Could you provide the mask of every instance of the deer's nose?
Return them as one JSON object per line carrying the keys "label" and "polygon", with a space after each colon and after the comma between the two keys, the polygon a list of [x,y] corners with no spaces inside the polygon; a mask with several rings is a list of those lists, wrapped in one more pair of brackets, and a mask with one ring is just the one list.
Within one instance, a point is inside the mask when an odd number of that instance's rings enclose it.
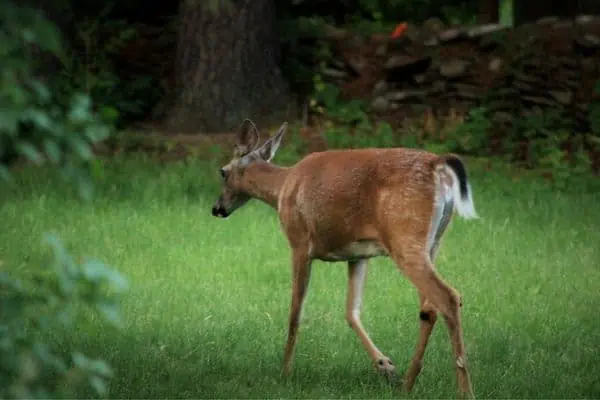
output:
{"label": "deer's nose", "polygon": [[221,217],[225,218],[229,215],[228,214],[222,207],[218,206],[214,206],[212,209],[212,215],[216,217]]}

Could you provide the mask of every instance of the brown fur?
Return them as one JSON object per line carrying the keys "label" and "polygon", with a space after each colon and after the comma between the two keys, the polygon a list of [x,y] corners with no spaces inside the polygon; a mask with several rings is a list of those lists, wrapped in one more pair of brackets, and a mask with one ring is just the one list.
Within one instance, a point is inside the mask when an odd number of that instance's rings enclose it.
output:
{"label": "brown fur", "polygon": [[440,278],[432,263],[442,235],[452,216],[452,202],[442,206],[443,212],[435,232],[431,232],[437,195],[443,196],[444,188],[453,183],[454,177],[442,167],[448,158],[423,151],[399,148],[387,149],[336,150],[313,153],[287,169],[269,163],[281,141],[286,126],[258,148],[258,132],[252,121],[246,120],[241,126],[233,160],[223,168],[225,177],[222,192],[213,209],[213,215],[226,217],[252,197],[261,200],[277,209],[282,227],[292,250],[293,284],[287,342],[284,355],[284,374],[289,374],[295,346],[300,314],[309,280],[312,259],[348,262],[349,280],[347,318],[379,371],[390,376],[395,373],[395,365],[372,343],[359,318],[368,257],[390,256],[419,292],[421,317],[419,339],[413,360],[405,378],[405,388],[410,391],[421,369],[424,352],[439,309],[447,323],[456,359],[456,369],[459,392],[473,396],[466,364],[460,317],[460,296]]}

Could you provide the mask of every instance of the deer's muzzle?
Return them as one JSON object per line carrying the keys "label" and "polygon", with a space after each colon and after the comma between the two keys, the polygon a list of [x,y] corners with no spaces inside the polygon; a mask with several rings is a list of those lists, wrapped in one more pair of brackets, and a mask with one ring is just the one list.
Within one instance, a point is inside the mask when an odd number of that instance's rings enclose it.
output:
{"label": "deer's muzzle", "polygon": [[229,215],[225,209],[223,207],[219,206],[214,206],[212,209],[212,215],[216,217],[220,217],[225,218],[229,216]]}

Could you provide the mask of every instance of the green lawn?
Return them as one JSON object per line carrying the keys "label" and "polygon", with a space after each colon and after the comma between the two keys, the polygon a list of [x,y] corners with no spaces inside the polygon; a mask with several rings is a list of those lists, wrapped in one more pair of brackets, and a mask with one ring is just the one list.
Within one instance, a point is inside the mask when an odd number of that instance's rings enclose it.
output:
{"label": "green lawn", "polygon": [[[280,376],[290,297],[289,251],[273,210],[255,201],[225,221],[211,217],[210,210],[218,192],[215,164],[204,163],[159,165],[147,160],[130,159],[108,164],[93,204],[82,205],[52,174],[27,168],[16,175],[20,187],[0,193],[0,255],[6,266],[24,270],[40,265],[48,254],[41,244],[43,232],[57,232],[74,254],[96,257],[120,269],[133,284],[123,304],[124,328],[120,331],[95,324],[84,325],[74,336],[59,338],[62,344],[73,342],[88,353],[106,358],[117,372],[111,386],[111,398],[270,398],[274,397],[331,398],[446,398],[456,395],[452,356],[444,323],[437,324],[425,360],[425,367],[411,396],[394,389],[377,375],[359,341],[345,321],[346,265],[316,262],[291,377],[286,383]],[[475,392],[479,398],[600,398],[600,297],[599,194],[553,192],[541,182],[496,170],[488,171],[472,160],[469,164],[477,209],[482,218],[473,222],[455,219],[447,232],[436,264],[444,277],[462,294],[465,338]],[[415,290],[388,259],[373,259],[366,289],[363,321],[376,343],[403,371],[407,367],[416,342],[418,330],[418,301]]]}

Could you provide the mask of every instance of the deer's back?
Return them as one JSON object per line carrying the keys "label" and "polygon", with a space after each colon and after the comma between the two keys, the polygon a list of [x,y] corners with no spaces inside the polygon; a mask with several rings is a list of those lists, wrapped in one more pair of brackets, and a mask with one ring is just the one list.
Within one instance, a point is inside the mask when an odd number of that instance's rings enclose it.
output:
{"label": "deer's back", "polygon": [[306,234],[316,253],[339,252],[348,247],[363,246],[362,252],[378,254],[375,244],[382,241],[391,224],[410,223],[410,218],[419,211],[414,208],[427,208],[423,211],[430,214],[432,206],[428,199],[433,197],[433,170],[435,161],[439,159],[437,155],[417,150],[396,148],[392,149],[371,149],[328,151],[311,154],[292,167],[280,195],[279,210],[282,224],[287,233],[299,237]]}

